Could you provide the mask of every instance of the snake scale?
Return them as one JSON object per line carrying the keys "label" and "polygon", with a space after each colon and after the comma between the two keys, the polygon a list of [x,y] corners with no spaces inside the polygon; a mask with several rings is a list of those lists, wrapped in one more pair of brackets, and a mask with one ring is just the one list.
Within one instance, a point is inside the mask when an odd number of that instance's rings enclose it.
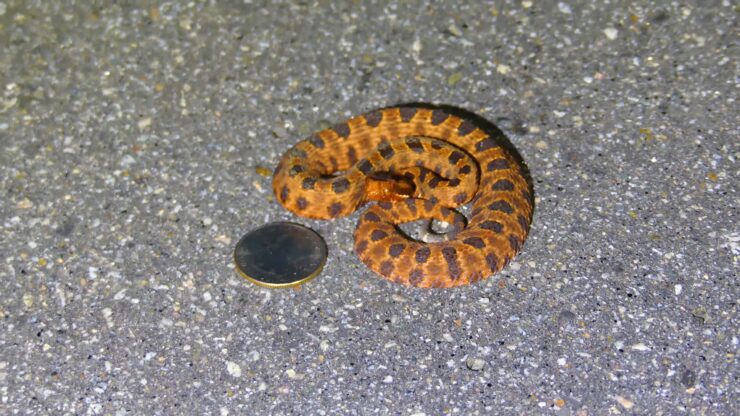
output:
{"label": "snake scale", "polygon": [[[329,219],[349,215],[367,202],[376,201],[360,217],[354,235],[354,249],[364,264],[380,275],[395,282],[418,287],[450,287],[468,284],[487,278],[504,268],[520,249],[529,231],[533,209],[531,189],[518,162],[500,144],[495,137],[471,121],[437,108],[395,107],[373,111],[321,131],[299,142],[284,154],[274,172],[272,186],[278,201],[287,209],[300,216],[319,219]],[[431,218],[453,224],[454,230],[448,240],[429,243],[412,239],[398,228],[398,224]],[[472,201],[469,221],[454,208]]]}

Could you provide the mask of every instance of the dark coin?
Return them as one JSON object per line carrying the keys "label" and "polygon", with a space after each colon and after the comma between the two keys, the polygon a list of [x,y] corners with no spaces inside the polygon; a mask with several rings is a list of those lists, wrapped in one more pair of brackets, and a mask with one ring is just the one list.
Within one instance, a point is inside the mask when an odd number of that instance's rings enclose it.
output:
{"label": "dark coin", "polygon": [[275,288],[296,286],[306,282],[319,274],[325,263],[327,256],[327,248],[323,239],[314,231],[302,225],[286,222],[275,222],[263,226],[249,232],[240,239],[236,246],[234,253],[234,260],[236,268],[241,276],[260,286]]}

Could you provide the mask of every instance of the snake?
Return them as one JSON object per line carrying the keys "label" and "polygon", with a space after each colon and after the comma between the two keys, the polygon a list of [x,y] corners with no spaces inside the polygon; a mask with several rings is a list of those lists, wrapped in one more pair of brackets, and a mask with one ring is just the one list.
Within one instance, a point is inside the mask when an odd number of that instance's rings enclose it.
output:
{"label": "snake", "polygon": [[[460,116],[444,109],[409,106],[377,109],[322,130],[297,143],[283,154],[273,173],[272,186],[277,202],[298,216],[315,219],[332,219],[349,215],[368,203],[368,207],[359,217],[354,234],[354,251],[368,268],[388,280],[410,286],[426,288],[446,288],[464,285],[487,279],[502,270],[521,249],[530,229],[534,205],[532,191],[522,166],[502,144],[501,131],[492,132],[470,117]],[[429,242],[413,238],[401,229],[402,224],[424,219],[441,221],[454,227],[445,238]],[[469,203],[472,208],[467,217],[455,209]]]}

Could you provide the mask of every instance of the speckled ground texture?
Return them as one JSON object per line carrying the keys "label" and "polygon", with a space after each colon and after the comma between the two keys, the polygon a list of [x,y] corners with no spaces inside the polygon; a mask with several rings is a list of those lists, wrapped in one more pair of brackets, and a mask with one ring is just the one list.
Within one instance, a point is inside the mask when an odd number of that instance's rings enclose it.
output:
{"label": "speckled ground texture", "polygon": [[[634,2],[510,1],[470,4],[303,1],[167,2],[163,3],[0,1],[0,189],[0,324],[0,414],[398,414],[402,415],[569,414],[730,415],[738,411],[738,205],[737,4],[729,1]],[[453,290],[412,290],[386,281],[369,272],[352,252],[352,234],[358,214],[332,222],[299,219],[282,208],[271,195],[269,174],[283,152],[302,137],[352,115],[403,102],[447,104],[465,108],[499,125],[521,153],[534,179],[536,206],[532,231],[521,254],[501,273],[479,284]],[[315,229],[325,237],[330,255],[322,275],[297,290],[263,290],[238,277],[231,262],[235,243],[247,231],[274,220],[298,221]]]}

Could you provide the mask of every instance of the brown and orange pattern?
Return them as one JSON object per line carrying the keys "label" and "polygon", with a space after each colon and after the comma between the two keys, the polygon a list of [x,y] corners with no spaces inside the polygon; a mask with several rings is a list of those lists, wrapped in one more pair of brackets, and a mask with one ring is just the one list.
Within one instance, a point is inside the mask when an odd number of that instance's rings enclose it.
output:
{"label": "brown and orange pattern", "polygon": [[[377,200],[361,216],[355,232],[355,251],[369,268],[392,281],[419,287],[450,287],[468,284],[489,277],[505,267],[520,249],[528,233],[533,211],[533,201],[529,186],[518,163],[495,139],[473,123],[439,109],[407,107],[379,110],[352,118],[346,122],[324,130],[298,143],[284,154],[273,175],[273,188],[279,202],[292,212],[304,217],[326,219],[348,215],[370,200]],[[397,225],[422,218],[433,218],[453,224],[455,228],[452,238],[444,242],[427,243],[411,239],[398,229]],[[472,214],[466,226],[463,216],[453,209],[472,200]]]}

